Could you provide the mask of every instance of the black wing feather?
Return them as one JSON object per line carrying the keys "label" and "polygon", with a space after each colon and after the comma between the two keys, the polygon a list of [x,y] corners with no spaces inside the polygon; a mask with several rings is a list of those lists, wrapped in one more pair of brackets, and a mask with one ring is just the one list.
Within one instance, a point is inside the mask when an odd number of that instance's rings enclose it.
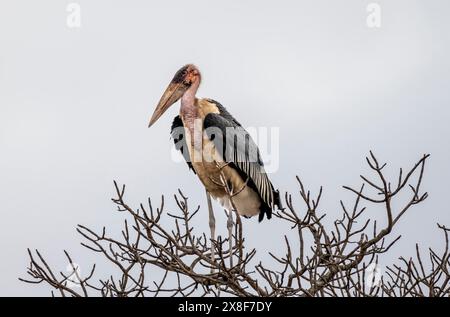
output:
{"label": "black wing feather", "polygon": [[186,161],[187,164],[190,169],[196,174],[190,159],[189,152],[186,141],[185,133],[185,129],[182,120],[180,116],[176,116],[173,121],[171,128],[171,135],[173,139],[175,144],[175,148],[180,151]]}

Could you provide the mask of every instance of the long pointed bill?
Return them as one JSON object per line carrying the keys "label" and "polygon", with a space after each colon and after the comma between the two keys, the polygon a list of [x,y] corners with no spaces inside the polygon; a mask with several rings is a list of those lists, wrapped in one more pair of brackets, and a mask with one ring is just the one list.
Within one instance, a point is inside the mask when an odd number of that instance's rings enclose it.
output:
{"label": "long pointed bill", "polygon": [[181,98],[183,92],[180,86],[180,84],[174,83],[170,83],[168,87],[167,87],[156,108],[150,120],[148,127],[151,127],[162,115],[168,108]]}

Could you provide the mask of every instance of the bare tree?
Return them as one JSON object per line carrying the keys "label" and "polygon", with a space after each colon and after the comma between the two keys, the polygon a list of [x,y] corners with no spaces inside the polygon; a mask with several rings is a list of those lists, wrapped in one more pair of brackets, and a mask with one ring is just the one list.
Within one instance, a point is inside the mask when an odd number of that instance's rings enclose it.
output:
{"label": "bare tree", "polygon": [[[400,262],[387,267],[382,278],[377,265],[379,258],[399,240],[400,236],[392,237],[393,230],[407,211],[427,199],[427,193],[420,191],[426,162],[430,155],[425,155],[405,174],[401,168],[395,180],[389,180],[384,171],[386,164],[380,164],[372,152],[366,160],[376,179],[361,176],[363,183],[358,189],[343,186],[356,197],[351,207],[341,201],[342,216],[330,224],[326,224],[324,212],[318,211],[323,189],[314,197],[297,176],[303,208],[299,211],[294,208],[291,194],[285,194],[285,208],[274,215],[286,225],[295,238],[284,236],[285,244],[282,256],[270,252],[271,263],[264,264],[257,260],[257,250],[246,248],[242,222],[238,216],[230,239],[220,237],[211,241],[205,234],[195,235],[191,220],[199,213],[199,207],[191,211],[188,205],[188,199],[180,190],[175,199],[179,212],[175,214],[164,211],[164,196],[159,207],[155,208],[149,199],[147,204],[134,209],[125,202],[125,187],[115,184],[116,196],[113,200],[119,210],[130,216],[131,221],[125,220],[121,238],[117,239],[108,234],[105,227],[100,233],[81,225],[76,229],[84,239],[82,245],[93,252],[99,253],[111,266],[111,273],[117,270],[121,273],[103,280],[94,278],[95,265],[86,277],[79,276],[76,269],[72,274],[56,273],[38,250],[29,251],[28,279],[20,279],[28,283],[47,283],[61,296],[238,296],[415,296],[450,296],[449,228],[438,224],[445,240],[445,247],[442,253],[429,249],[428,253],[429,263],[425,263],[417,245],[414,258],[400,258]],[[384,226],[380,226],[376,220],[368,218],[365,206],[376,207],[383,211]],[[162,218],[172,218],[173,227],[162,225]],[[407,201],[399,208],[393,208],[405,200],[399,199],[399,195],[408,195]],[[152,276],[159,269],[162,278],[156,281]],[[79,287],[74,289],[70,284],[74,279],[74,274]],[[69,253],[64,251],[69,263],[74,265]]]}

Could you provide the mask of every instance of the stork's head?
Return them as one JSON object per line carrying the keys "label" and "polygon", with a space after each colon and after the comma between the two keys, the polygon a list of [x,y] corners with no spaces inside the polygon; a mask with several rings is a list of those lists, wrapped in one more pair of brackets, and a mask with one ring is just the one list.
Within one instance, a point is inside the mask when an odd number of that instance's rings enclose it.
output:
{"label": "stork's head", "polygon": [[194,95],[200,83],[201,78],[200,73],[197,67],[192,64],[188,64],[179,69],[176,73],[169,85],[166,89],[161,98],[150,120],[149,127],[153,125],[162,115],[167,109],[181,98],[190,88],[194,90],[192,92]]}

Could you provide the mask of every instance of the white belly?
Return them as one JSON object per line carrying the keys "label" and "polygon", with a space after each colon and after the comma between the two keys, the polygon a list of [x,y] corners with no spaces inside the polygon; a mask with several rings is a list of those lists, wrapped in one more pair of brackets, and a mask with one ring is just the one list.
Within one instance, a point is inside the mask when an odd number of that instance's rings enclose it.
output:
{"label": "white belly", "polygon": [[231,202],[229,195],[225,195],[221,197],[215,197],[218,202],[227,210],[233,210],[233,203],[239,215],[250,217],[254,216],[259,214],[261,202],[259,197],[254,190],[247,186],[240,192],[235,196],[233,196]]}

